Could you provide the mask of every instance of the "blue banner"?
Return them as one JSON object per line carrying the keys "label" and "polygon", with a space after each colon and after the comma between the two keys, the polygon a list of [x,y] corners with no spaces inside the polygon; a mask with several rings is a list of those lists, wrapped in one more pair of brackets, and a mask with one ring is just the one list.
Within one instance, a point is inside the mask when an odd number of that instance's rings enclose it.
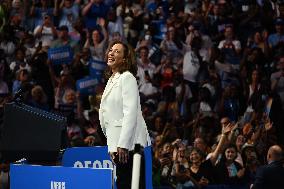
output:
{"label": "blue banner", "polygon": [[97,60],[92,60],[91,62],[90,60],[89,68],[89,72],[91,77],[94,77],[97,78],[100,82],[103,77],[103,73],[106,68],[106,64],[107,66],[106,62]]}
{"label": "blue banner", "polygon": [[65,166],[69,167],[86,168],[115,168],[112,162],[108,153],[108,148],[105,146],[98,146],[96,147],[79,147],[67,148],[65,152],[64,153],[62,160],[62,165]]}
{"label": "blue banner", "polygon": [[13,189],[75,189],[91,189],[95,188],[106,189],[112,189],[113,181],[112,173],[112,169],[77,169],[69,167],[51,166],[45,166],[23,165],[10,165],[10,188]]}
{"label": "blue banner", "polygon": [[[116,175],[116,167],[114,163],[112,162],[108,153],[108,149],[107,146],[97,146],[95,147],[84,147],[68,148],[64,153],[62,160],[62,165],[64,166],[80,168],[113,168],[113,174]],[[152,189],[152,154],[151,147],[149,146],[145,148],[144,147],[145,165],[145,173],[146,185],[146,189]]]}
{"label": "blue banner", "polygon": [[80,93],[81,94],[85,94],[87,95],[96,93],[95,92],[95,87],[98,83],[99,82],[97,78],[86,77],[86,78],[81,79],[76,81],[76,85],[77,89]]}
{"label": "blue banner", "polygon": [[152,23],[155,28],[157,32],[157,34],[153,37],[161,40],[165,38],[166,32],[167,28],[166,30],[166,25],[164,21],[162,20],[153,20]]}
{"label": "blue banner", "polygon": [[50,48],[48,51],[48,58],[54,65],[63,64],[70,64],[72,62],[73,58],[73,52],[70,46],[61,46],[63,47]]}

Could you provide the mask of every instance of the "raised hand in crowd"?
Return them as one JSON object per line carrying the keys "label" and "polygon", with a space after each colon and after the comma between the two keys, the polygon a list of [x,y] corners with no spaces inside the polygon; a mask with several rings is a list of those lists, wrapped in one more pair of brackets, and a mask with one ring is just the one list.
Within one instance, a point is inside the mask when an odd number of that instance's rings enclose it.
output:
{"label": "raised hand in crowd", "polygon": [[106,25],[106,20],[103,18],[98,18],[97,22],[99,26],[100,25],[101,27],[105,27]]}

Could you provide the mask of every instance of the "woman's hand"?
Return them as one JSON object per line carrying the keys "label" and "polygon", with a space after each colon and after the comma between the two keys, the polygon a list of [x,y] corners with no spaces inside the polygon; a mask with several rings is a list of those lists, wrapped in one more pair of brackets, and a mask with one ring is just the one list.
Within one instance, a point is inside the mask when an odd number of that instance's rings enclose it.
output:
{"label": "woman's hand", "polygon": [[237,177],[240,178],[244,176],[245,172],[245,168],[240,169],[237,173]]}
{"label": "woman's hand", "polygon": [[227,125],[222,128],[222,134],[227,135],[228,135],[229,132],[231,132],[235,125],[231,123],[228,123]]}
{"label": "woman's hand", "polygon": [[124,164],[127,163],[129,157],[129,153],[128,149],[118,147],[117,149],[117,153],[119,160],[119,162]]}

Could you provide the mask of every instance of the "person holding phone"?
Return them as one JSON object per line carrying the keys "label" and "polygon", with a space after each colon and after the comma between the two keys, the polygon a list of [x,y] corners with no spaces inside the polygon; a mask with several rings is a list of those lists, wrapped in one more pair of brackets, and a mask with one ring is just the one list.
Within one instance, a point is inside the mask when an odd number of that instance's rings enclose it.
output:
{"label": "person holding phone", "polygon": [[50,15],[49,14],[45,14],[43,17],[43,24],[36,27],[34,31],[34,35],[37,39],[37,40],[36,44],[38,45],[40,41],[42,42],[43,46],[50,46],[51,43],[57,35],[57,32],[55,26],[54,26]]}

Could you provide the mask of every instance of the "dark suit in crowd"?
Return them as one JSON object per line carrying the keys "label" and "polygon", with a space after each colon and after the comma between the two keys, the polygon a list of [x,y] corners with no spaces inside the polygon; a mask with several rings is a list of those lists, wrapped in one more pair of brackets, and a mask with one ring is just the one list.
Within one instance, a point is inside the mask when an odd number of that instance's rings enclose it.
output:
{"label": "dark suit in crowd", "polygon": [[253,189],[283,189],[284,187],[284,161],[276,161],[261,167],[257,170],[255,182],[253,186]]}

